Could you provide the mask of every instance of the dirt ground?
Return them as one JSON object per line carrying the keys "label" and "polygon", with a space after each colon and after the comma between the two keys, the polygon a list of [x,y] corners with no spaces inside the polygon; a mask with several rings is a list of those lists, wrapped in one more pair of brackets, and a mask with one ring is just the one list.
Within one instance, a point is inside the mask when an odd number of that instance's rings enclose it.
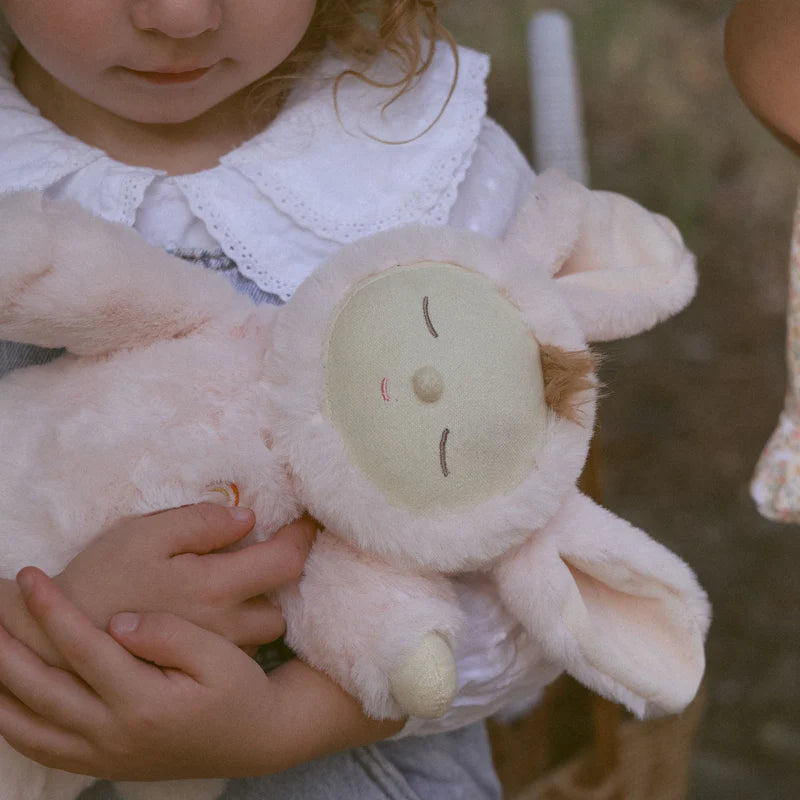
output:
{"label": "dirt ground", "polygon": [[[759,452],[775,425],[785,389],[784,350],[787,252],[798,178],[797,161],[769,137],[743,108],[725,76],[722,54],[723,26],[733,0],[577,0],[549,4],[568,12],[574,21],[581,65],[593,187],[622,192],[677,222],[698,258],[701,286],[690,309],[653,332],[604,348],[606,393],[598,428],[603,454],[604,503],[676,551],[695,568],[714,605],[714,621],[708,644],[708,707],[695,749],[692,797],[698,800],[779,800],[800,797],[800,590],[796,576],[800,558],[800,530],[759,518],[748,495],[748,483]],[[524,0],[452,0],[446,17],[460,42],[492,53],[491,111],[527,151],[529,138],[524,29],[528,15],[543,4]]]}

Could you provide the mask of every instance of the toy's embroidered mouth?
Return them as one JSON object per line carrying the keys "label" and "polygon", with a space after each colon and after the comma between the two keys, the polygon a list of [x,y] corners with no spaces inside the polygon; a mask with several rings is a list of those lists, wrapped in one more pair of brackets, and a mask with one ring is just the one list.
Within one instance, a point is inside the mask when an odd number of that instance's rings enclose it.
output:
{"label": "toy's embroidered mouth", "polygon": [[384,401],[390,402],[390,397],[388,391],[388,380],[385,376],[381,382],[381,395]]}

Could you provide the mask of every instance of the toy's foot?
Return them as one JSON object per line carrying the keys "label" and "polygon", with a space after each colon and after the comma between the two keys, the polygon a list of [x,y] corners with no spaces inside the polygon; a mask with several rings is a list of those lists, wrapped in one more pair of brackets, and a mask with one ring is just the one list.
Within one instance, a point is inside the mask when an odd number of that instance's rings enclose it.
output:
{"label": "toy's foot", "polygon": [[457,676],[455,663],[451,649],[442,636],[437,633],[429,633],[423,639],[420,645],[408,660],[390,675],[390,688],[393,698],[408,715],[422,718],[431,719],[439,717],[445,713],[452,703],[457,691]]}

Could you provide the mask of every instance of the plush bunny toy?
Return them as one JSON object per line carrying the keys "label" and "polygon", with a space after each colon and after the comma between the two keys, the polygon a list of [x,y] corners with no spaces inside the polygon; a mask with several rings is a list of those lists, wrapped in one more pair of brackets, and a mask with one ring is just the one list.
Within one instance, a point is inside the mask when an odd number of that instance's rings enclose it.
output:
{"label": "plush bunny toy", "polygon": [[[706,597],[683,562],[641,532],[581,495],[576,488],[592,432],[596,389],[587,343],[640,333],[686,305],[695,288],[694,262],[672,224],[620,196],[590,191],[555,172],[544,173],[502,242],[448,228],[409,227],[355,242],[307,279],[284,308],[255,307],[215,274],[202,272],[145,244],[134,231],[90,217],[75,206],[48,205],[36,194],[9,196],[0,202],[0,337],[68,350],[66,358],[10,374],[0,382],[1,577],[31,563],[55,573],[119,515],[146,513],[221,495],[217,490],[234,486],[258,519],[254,535],[263,538],[307,508],[324,525],[299,584],[279,593],[291,647],[359,698],[374,717],[441,716],[455,695],[457,679],[452,649],[463,620],[450,576],[479,570],[494,581],[500,599],[541,653],[543,683],[562,670],[639,713],[679,711],[693,698],[704,669],[703,643],[709,616]],[[70,798],[92,779],[48,771],[6,748],[0,752],[1,800]],[[197,786],[160,793],[156,785],[125,786],[128,796],[200,796]]]}

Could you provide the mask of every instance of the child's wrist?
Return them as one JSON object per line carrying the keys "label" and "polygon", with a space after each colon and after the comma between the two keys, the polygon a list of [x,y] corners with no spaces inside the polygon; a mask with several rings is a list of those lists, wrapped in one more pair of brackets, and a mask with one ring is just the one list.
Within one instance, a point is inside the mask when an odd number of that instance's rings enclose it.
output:
{"label": "child's wrist", "polygon": [[265,735],[253,752],[254,766],[260,765],[259,774],[277,772],[318,757],[377,742],[390,737],[403,728],[406,720],[373,720],[366,717],[357,701],[332,682],[330,678],[296,659],[279,667],[267,676],[257,703],[259,709],[257,715],[270,720],[270,725],[261,727]]}

